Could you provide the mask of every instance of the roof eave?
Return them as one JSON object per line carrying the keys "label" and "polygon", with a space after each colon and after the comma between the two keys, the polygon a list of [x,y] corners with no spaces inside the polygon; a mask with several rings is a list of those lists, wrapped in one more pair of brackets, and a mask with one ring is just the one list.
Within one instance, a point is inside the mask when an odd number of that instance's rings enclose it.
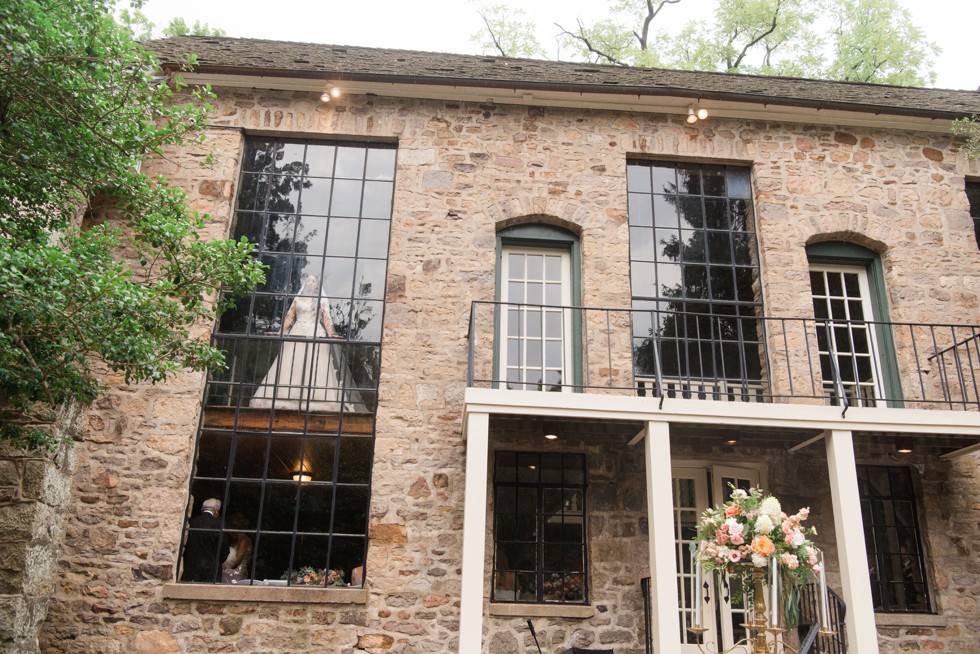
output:
{"label": "roof eave", "polygon": [[[726,101],[826,110],[848,111],[876,115],[899,116],[943,120],[955,120],[971,115],[960,111],[945,111],[894,105],[823,101],[796,97],[732,92],[723,92],[676,86],[627,86],[615,84],[590,84],[559,82],[525,81],[517,83],[512,80],[484,79],[465,77],[415,75],[402,75],[387,73],[358,73],[324,70],[316,71],[239,66],[197,65],[190,71],[197,75],[224,75],[268,78],[314,80],[338,82],[354,82],[455,87],[459,88],[563,92],[573,94],[587,93],[644,97],[692,97],[702,100]],[[163,64],[164,72],[170,74],[182,72],[180,66],[173,64]]]}

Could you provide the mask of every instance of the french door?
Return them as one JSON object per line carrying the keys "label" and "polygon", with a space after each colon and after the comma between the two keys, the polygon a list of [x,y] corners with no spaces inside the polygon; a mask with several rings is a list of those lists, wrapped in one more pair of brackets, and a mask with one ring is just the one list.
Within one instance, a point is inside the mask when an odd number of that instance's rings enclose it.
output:
{"label": "french door", "polygon": [[571,304],[571,270],[568,250],[518,247],[503,248],[501,260],[501,310],[499,324],[497,360],[507,389],[557,391],[571,390],[572,352],[572,310],[568,309]]}
{"label": "french door", "polygon": [[691,546],[696,536],[698,519],[710,504],[727,501],[733,487],[747,489],[760,484],[760,472],[756,470],[720,466],[704,467],[674,466],[672,470],[673,488],[675,554],[678,572],[679,623],[682,654],[701,654],[689,629],[693,625],[695,601],[701,605],[701,626],[707,630],[703,637],[705,643],[710,643],[717,648],[726,649],[745,636],[745,630],[741,625],[748,622],[748,609],[737,581],[725,575],[705,575],[701,588],[695,588]]}
{"label": "french door", "polygon": [[810,264],[810,280],[824,393],[839,402],[842,394],[847,397],[850,404],[856,406],[875,406],[884,396],[881,351],[874,324],[867,322],[874,320],[867,270],[862,267],[852,266]]}

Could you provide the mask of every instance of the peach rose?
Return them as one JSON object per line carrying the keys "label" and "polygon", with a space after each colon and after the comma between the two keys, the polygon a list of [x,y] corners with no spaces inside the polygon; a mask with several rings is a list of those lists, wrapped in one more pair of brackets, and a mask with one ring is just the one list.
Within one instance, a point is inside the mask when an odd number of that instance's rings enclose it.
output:
{"label": "peach rose", "polygon": [[758,535],[753,540],[751,546],[753,552],[761,556],[768,557],[775,551],[775,546],[771,539],[763,535]]}
{"label": "peach rose", "polygon": [[732,504],[726,508],[725,513],[725,517],[733,517],[741,514],[742,510],[739,504]]}

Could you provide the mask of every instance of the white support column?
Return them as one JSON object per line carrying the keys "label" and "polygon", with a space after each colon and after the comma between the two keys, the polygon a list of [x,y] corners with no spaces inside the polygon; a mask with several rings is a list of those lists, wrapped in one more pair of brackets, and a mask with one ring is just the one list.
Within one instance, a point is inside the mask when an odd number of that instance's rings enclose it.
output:
{"label": "white support column", "polygon": [[677,572],[674,550],[674,524],[669,424],[664,422],[648,422],[646,426],[645,449],[647,500],[649,539],[649,561],[651,577],[651,626],[653,649],[656,654],[681,654],[681,644],[678,624],[678,609]]}
{"label": "white support column", "polygon": [[831,493],[843,595],[846,606],[846,625],[849,651],[858,654],[877,654],[879,650],[859,494],[852,436],[850,431],[832,430],[825,433]]}
{"label": "white support column", "polygon": [[481,654],[482,646],[484,573],[485,563],[489,427],[489,415],[485,413],[471,413],[467,415],[466,433],[466,455],[461,594],[458,654]]}

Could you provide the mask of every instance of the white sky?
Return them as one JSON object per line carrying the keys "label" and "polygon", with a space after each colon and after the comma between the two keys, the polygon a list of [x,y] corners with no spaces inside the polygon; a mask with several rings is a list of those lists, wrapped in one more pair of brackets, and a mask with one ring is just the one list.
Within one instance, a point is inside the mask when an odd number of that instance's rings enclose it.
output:
{"label": "white sky", "polygon": [[[148,0],[143,11],[159,30],[174,16],[181,16],[191,25],[196,19],[225,30],[229,36],[472,54],[480,54],[479,46],[470,38],[482,25],[475,7],[467,0],[281,0],[277,2],[249,0]],[[976,0],[901,0],[912,12],[915,21],[943,51],[936,59],[937,87],[976,90],[980,84],[976,39],[980,13],[980,3]],[[611,0],[511,0],[510,6],[523,8],[527,18],[542,26],[539,39],[545,48],[554,47],[555,21],[572,29],[577,18],[589,21],[601,16]],[[708,17],[713,0],[688,0],[676,6],[668,6],[657,20],[670,19],[664,25],[675,28],[691,19]]]}

